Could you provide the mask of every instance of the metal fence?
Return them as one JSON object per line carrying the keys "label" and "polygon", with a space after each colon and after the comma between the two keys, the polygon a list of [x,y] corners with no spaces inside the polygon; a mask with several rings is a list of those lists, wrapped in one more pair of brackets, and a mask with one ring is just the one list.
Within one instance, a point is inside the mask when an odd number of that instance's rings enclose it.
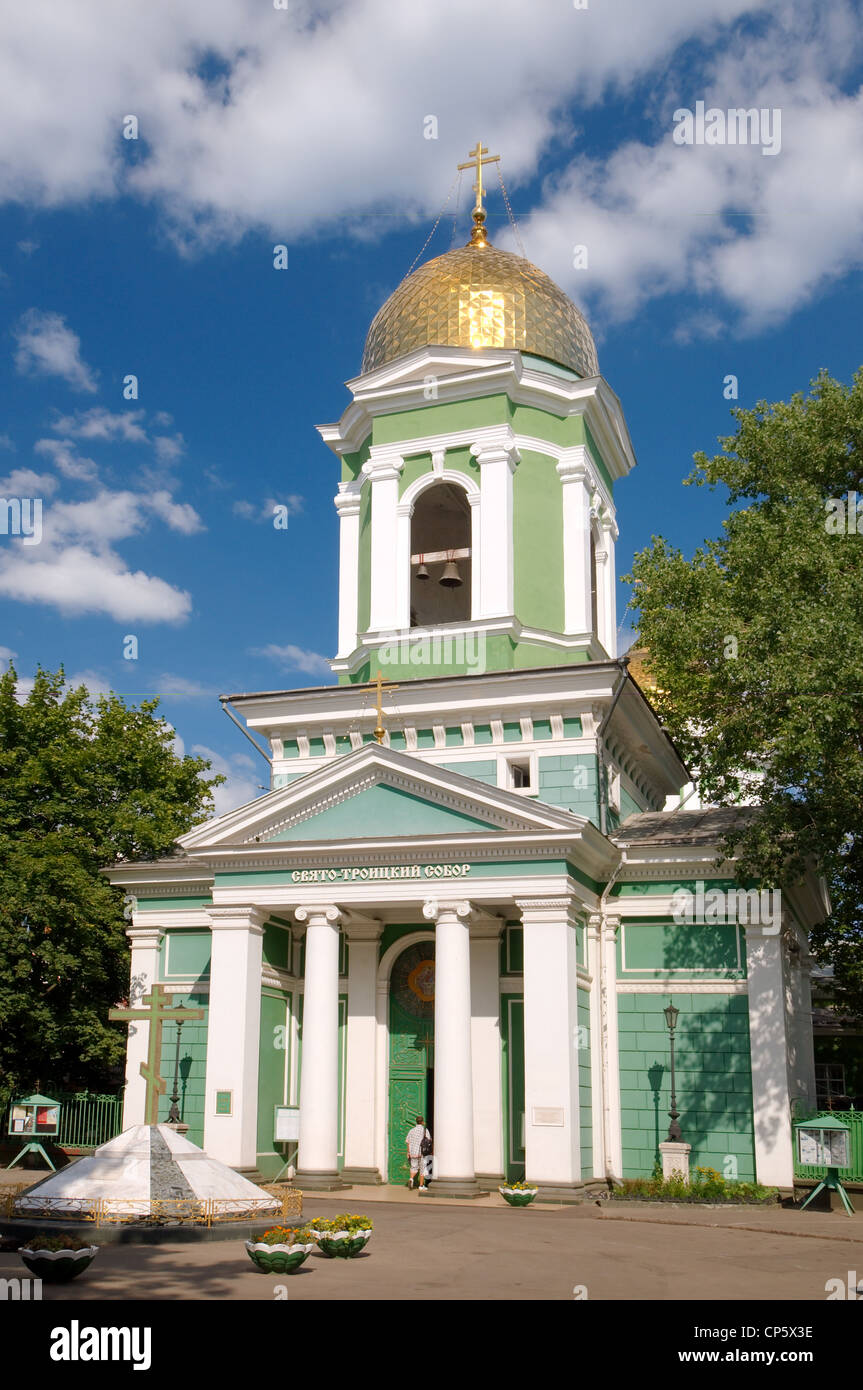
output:
{"label": "metal fence", "polygon": [[58,1092],[55,1098],[62,1103],[59,1132],[56,1141],[61,1147],[77,1149],[94,1149],[122,1132],[123,1093],[115,1095],[84,1092]]}
{"label": "metal fence", "polygon": [[[849,1145],[851,1162],[848,1167],[838,1169],[839,1176],[847,1181],[863,1182],[863,1111],[836,1111],[820,1110],[805,1116],[799,1115],[794,1118],[796,1122],[814,1121],[820,1118],[839,1119],[848,1126],[850,1133]],[[828,1167],[817,1165],[805,1165],[798,1162],[795,1143],[795,1177],[808,1180],[819,1181],[826,1177]]]}
{"label": "metal fence", "polygon": [[112,1199],[77,1197],[68,1198],[28,1196],[26,1188],[0,1189],[0,1216],[10,1219],[43,1219],[91,1222],[100,1225],[135,1223],[148,1225],[169,1224],[191,1224],[208,1226],[224,1221],[301,1218],[303,1193],[298,1189],[261,1188],[261,1197],[213,1199]]}

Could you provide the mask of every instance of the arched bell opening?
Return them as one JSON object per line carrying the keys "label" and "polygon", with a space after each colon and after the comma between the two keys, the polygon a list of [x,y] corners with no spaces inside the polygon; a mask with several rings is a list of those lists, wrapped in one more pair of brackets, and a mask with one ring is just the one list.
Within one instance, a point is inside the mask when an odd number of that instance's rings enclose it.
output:
{"label": "arched bell opening", "polygon": [[410,589],[411,625],[425,627],[461,622],[470,619],[472,573],[470,508],[464,490],[451,482],[441,481],[422,492],[416,501],[411,522],[411,566]]}

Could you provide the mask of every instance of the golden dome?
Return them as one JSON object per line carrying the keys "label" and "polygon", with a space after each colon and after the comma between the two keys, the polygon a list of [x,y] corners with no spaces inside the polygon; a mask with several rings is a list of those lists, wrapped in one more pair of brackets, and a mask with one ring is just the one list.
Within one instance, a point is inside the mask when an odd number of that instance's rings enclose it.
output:
{"label": "golden dome", "polygon": [[524,258],[488,245],[480,226],[471,243],[428,261],[406,277],[375,316],[366,339],[362,368],[364,374],[422,347],[441,346],[514,349],[545,358],[575,371],[580,377],[598,376],[596,349],[590,329],[580,311],[547,275]]}

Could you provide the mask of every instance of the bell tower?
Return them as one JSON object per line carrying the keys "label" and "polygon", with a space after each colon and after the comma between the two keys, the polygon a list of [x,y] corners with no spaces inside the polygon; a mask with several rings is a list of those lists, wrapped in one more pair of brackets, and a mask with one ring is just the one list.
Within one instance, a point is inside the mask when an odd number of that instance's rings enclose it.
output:
{"label": "bell tower", "polygon": [[361,375],[347,383],[354,399],[337,424],[318,427],[322,437],[341,459],[342,475],[335,501],[340,520],[339,645],[332,665],[342,683],[364,682],[378,670],[395,679],[540,667],[616,657],[614,486],[636,463],[620,403],[599,372],[592,335],[580,311],[546,275],[524,258],[490,245],[484,226],[482,167],[495,160],[479,142],[469,163],[478,173],[470,243],[425,263],[406,277],[376,315],[367,336]]}

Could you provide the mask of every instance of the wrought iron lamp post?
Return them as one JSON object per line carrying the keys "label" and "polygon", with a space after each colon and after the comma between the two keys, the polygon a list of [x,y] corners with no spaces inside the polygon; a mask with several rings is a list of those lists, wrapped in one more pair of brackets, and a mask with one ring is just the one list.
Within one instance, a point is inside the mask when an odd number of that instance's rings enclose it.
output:
{"label": "wrought iron lamp post", "polygon": [[[173,1090],[171,1097],[171,1106],[168,1118],[168,1124],[182,1124],[179,1108],[179,1064],[181,1032],[185,1019],[179,1016],[176,1020],[177,1031],[176,1040],[175,1063]],[[177,1006],[177,1014],[185,1008],[181,1001]]]}
{"label": "wrought iron lamp post", "polygon": [[663,1011],[669,1031],[670,1039],[671,1102],[671,1108],[669,1114],[671,1122],[669,1126],[668,1135],[668,1141],[679,1143],[682,1139],[682,1133],[678,1122],[679,1114],[676,1104],[675,1073],[675,1031],[680,1011],[670,1003]]}

